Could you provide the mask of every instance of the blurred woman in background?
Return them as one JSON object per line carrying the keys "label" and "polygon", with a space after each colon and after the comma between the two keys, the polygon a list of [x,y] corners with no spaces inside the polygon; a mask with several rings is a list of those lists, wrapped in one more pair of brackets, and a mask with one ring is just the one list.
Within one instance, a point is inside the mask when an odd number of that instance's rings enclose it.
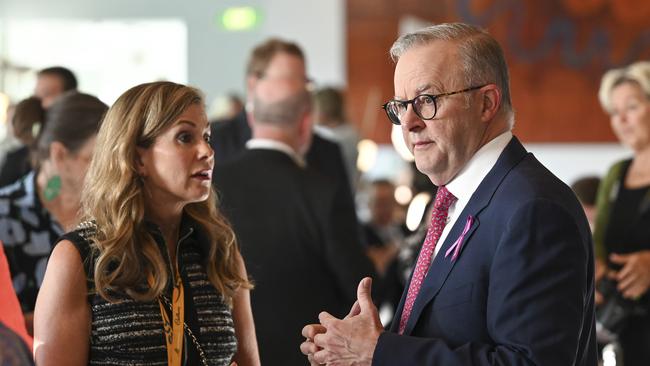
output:
{"label": "blurred woman in background", "polygon": [[155,82],[134,87],[123,94],[108,111],[98,135],[96,148],[82,194],[82,214],[86,220],[76,230],[65,235],[54,249],[36,307],[35,328],[35,357],[38,365],[130,365],[135,364],[170,365],[229,365],[235,360],[239,366],[260,365],[249,297],[250,283],[232,231],[217,207],[211,182],[214,154],[209,144],[210,130],[200,92],[193,88],[169,82]]}
{"label": "blurred woman in background", "polygon": [[77,92],[70,92],[57,99],[47,112],[44,123],[33,145],[36,168],[18,181],[0,189],[0,239],[3,243],[8,261],[14,287],[25,315],[28,331],[32,333],[32,316],[38,291],[44,276],[46,264],[56,239],[68,229],[76,226],[82,183],[94,146],[95,137],[102,117],[108,107],[95,97]]}
{"label": "blurred woman in background", "polygon": [[[633,151],[633,156],[612,166],[600,185],[597,202],[597,216],[594,234],[597,259],[597,281],[601,282],[606,278],[615,282],[618,294],[624,299],[620,302],[628,314],[618,336],[623,352],[625,366],[646,365],[650,364],[650,297],[647,292],[650,287],[650,62],[638,62],[627,67],[608,71],[602,79],[599,96],[603,108],[609,113],[612,128],[619,140]],[[597,293],[597,302],[602,306],[611,299],[603,298],[604,293]]]}
{"label": "blurred woman in background", "polygon": [[4,186],[14,182],[22,177],[32,170],[32,166],[30,158],[30,151],[42,126],[44,121],[45,113],[41,104],[41,100],[35,97],[30,97],[20,102],[15,106],[10,125],[11,132],[20,145],[7,152],[4,160],[0,166],[0,186]]}

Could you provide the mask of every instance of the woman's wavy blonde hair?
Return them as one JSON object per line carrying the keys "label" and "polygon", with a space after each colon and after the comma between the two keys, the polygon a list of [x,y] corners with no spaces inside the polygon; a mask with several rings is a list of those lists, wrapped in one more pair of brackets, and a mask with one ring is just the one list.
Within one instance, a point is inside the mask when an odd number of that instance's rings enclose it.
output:
{"label": "woman's wavy blonde hair", "polygon": [[[194,88],[170,82],[154,82],[136,86],[123,93],[106,114],[99,131],[92,161],[89,168],[82,193],[82,214],[85,220],[95,220],[98,230],[92,245],[97,257],[94,269],[95,291],[108,301],[118,301],[112,294],[123,293],[138,301],[149,301],[162,294],[168,282],[169,275],[165,261],[153,238],[145,228],[145,196],[142,183],[136,169],[137,147],[149,148],[158,136],[171,126],[188,107],[194,104],[204,104],[201,92]],[[234,234],[227,221],[218,210],[215,193],[212,189],[207,200],[186,205],[183,212],[201,225],[211,241],[206,260],[208,278],[230,305],[236,289],[252,287],[247,279],[241,276],[237,245]],[[149,272],[153,275],[154,283],[144,290]]]}

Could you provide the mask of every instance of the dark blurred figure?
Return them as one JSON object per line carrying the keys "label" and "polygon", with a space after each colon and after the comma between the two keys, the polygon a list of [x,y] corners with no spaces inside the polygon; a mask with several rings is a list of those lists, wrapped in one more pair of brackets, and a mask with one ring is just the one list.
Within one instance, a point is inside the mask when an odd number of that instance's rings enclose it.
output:
{"label": "dark blurred figure", "polygon": [[311,108],[311,97],[302,81],[286,75],[269,72],[256,86],[252,121],[253,137],[246,145],[247,149],[239,157],[229,162],[215,166],[214,183],[221,196],[224,213],[230,220],[239,241],[246,266],[257,285],[251,296],[262,365],[304,365],[305,361],[298,347],[302,339],[300,333],[305,322],[313,321],[313,315],[326,308],[341,317],[355,301],[357,282],[365,276],[373,275],[372,265],[364,255],[360,243],[346,231],[344,225],[336,225],[341,216],[336,210],[336,186],[329,177],[324,176],[305,164],[302,152],[307,148],[312,133]]}
{"label": "dark blurred figure", "polygon": [[5,366],[30,366],[34,364],[30,350],[18,335],[17,335],[10,329],[0,322],[0,365]]}
{"label": "dark blurred figure", "polygon": [[41,100],[35,97],[31,97],[18,103],[15,107],[11,123],[12,133],[22,145],[9,151],[0,169],[0,187],[14,182],[29,172],[32,168],[30,157],[30,148],[33,144],[36,136],[41,128],[44,121],[45,113],[41,104]]}
{"label": "dark blurred figure", "polygon": [[[619,320],[610,324],[610,328],[618,328],[617,335],[622,349],[625,366],[650,365],[650,296],[648,292],[650,283],[650,62],[638,62],[626,67],[608,71],[602,78],[599,94],[601,104],[610,117],[611,127],[621,143],[632,150],[634,156],[613,165],[600,184],[597,201],[597,215],[594,236],[597,258],[596,274],[597,288],[596,300],[600,311],[615,306],[622,311]],[[606,291],[612,281],[612,291]],[[599,319],[602,324],[610,319]]]}
{"label": "dark blurred figure", "polygon": [[395,222],[396,210],[398,206],[395,196],[395,187],[393,183],[387,180],[377,180],[370,183],[368,190],[368,205],[370,213],[370,220],[363,225],[367,248],[368,256],[372,259],[376,269],[380,273],[384,273],[387,266],[397,254],[408,232],[404,224]]}
{"label": "dark blurred figure", "polygon": [[10,268],[13,284],[21,304],[30,333],[35,302],[43,277],[52,246],[56,240],[64,231],[76,225],[82,184],[90,160],[101,119],[108,107],[96,97],[72,91],[59,97],[48,109],[45,122],[34,144],[35,169],[15,182],[0,189],[0,238],[3,242]]}
{"label": "dark blurred figure", "polygon": [[340,90],[328,87],[317,90],[314,94],[314,120],[315,124],[314,129],[316,134],[331,141],[338,143],[341,149],[349,178],[352,191],[356,190],[357,183],[359,175],[357,168],[359,134],[354,126],[346,121],[344,98]]}
{"label": "dark blurred figure", "polygon": [[41,100],[43,108],[48,109],[57,97],[67,91],[76,90],[78,86],[78,83],[76,77],[72,71],[64,67],[59,66],[55,66],[40,70],[37,75],[37,80],[35,88],[34,95]]}
{"label": "dark blurred figure", "polygon": [[600,178],[595,176],[589,176],[578,179],[571,186],[571,187],[581,204],[584,210],[591,228],[593,232],[597,212],[596,211],[596,200],[600,182]]}

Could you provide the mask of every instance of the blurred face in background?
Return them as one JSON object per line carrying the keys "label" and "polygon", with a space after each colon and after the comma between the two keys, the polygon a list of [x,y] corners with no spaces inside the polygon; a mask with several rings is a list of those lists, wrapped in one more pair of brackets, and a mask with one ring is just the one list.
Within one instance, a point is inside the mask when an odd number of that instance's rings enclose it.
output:
{"label": "blurred face in background", "polygon": [[36,85],[34,95],[40,99],[42,104],[43,108],[47,108],[53,103],[56,98],[64,92],[64,84],[63,80],[59,76],[47,74],[43,74],[38,76]]}
{"label": "blurred face in background", "polygon": [[59,173],[64,184],[70,187],[74,190],[80,193],[82,188],[84,179],[90,163],[94,149],[96,140],[96,134],[90,138],[76,151],[70,151],[66,149],[62,155],[62,159],[58,162],[60,166]]}
{"label": "blurred face in background", "polygon": [[370,207],[372,222],[378,226],[384,226],[392,224],[395,211],[397,204],[394,197],[394,186],[387,184],[374,184],[371,189],[371,194],[369,206]]}
{"label": "blurred face in background", "polygon": [[255,95],[256,86],[260,79],[271,80],[282,80],[280,81],[295,83],[294,87],[297,88],[305,87],[307,81],[305,64],[302,59],[295,55],[284,52],[277,52],[272,58],[264,72],[260,78],[254,77],[249,77],[248,86],[248,93],[249,97]]}
{"label": "blurred face in background", "polygon": [[611,101],[612,109],[610,112],[610,120],[613,131],[621,142],[635,151],[641,151],[650,148],[650,100],[640,87],[636,82],[626,81],[613,88],[611,92]]}

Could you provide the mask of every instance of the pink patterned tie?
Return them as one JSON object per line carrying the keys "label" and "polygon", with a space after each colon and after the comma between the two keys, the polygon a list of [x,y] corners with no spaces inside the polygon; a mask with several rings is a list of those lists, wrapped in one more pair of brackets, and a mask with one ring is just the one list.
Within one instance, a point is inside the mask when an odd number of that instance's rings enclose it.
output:
{"label": "pink patterned tie", "polygon": [[399,330],[399,334],[403,334],[415,301],[417,297],[423,281],[428,271],[433,258],[434,249],[442,233],[447,221],[449,207],[456,201],[456,197],[447,190],[445,186],[439,186],[432,211],[430,224],[412,276],[400,321]]}

